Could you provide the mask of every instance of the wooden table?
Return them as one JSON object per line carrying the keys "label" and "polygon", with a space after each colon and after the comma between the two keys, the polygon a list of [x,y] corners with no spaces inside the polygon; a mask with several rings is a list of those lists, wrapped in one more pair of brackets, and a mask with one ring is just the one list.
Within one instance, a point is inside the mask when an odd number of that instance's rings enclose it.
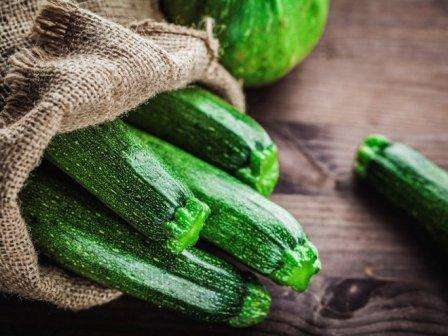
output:
{"label": "wooden table", "polygon": [[269,319],[254,328],[239,331],[220,326],[209,326],[196,323],[170,313],[155,310],[148,304],[126,297],[99,308],[79,313],[62,312],[42,303],[32,303],[7,296],[0,298],[0,335],[289,335],[299,335],[303,332],[315,335],[448,335],[448,302],[446,265],[437,261],[430,246],[424,246],[411,228],[416,224],[402,213],[390,207],[366,187],[354,183],[351,170],[355,148],[365,135],[378,132],[411,145],[448,170],[448,0],[333,0],[327,32],[319,46],[309,59],[276,85],[248,92],[249,111],[268,129],[280,147],[282,177],[273,199],[293,213],[301,222],[320,251],[324,269],[306,294],[299,294],[266,282],[273,295],[273,303]]}

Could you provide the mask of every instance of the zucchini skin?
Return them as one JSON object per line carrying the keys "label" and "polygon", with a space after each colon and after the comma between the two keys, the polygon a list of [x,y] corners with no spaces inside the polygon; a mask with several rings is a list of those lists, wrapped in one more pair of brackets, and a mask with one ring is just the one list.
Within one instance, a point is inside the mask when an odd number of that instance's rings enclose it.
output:
{"label": "zucchini skin", "polygon": [[433,239],[437,242],[441,249],[448,253],[448,173],[411,148],[401,143],[391,142],[381,135],[373,135],[366,138],[358,149],[355,165],[355,172],[382,194],[391,202],[422,223]]}
{"label": "zucchini skin", "polygon": [[50,169],[40,169],[29,180],[21,195],[22,211],[30,229],[34,242],[41,251],[63,267],[100,284],[111,287],[151,303],[160,308],[167,308],[200,320],[210,322],[224,322],[239,327],[251,325],[259,322],[267,315],[270,301],[269,295],[255,279],[247,274],[243,274],[227,263],[198,249],[190,248],[177,255],[172,254],[162,245],[154,241],[150,241],[127,225],[124,221],[85,191],[65,177]]}
{"label": "zucchini skin", "polygon": [[232,106],[215,95],[198,87],[190,87],[160,94],[130,113],[126,120],[136,126],[228,172],[266,196],[272,192],[277,182],[279,175],[279,169],[277,148],[263,128],[253,119],[237,110]]}
{"label": "zucchini skin", "polygon": [[52,141],[46,151],[46,157],[142,233],[152,239],[165,242],[172,252],[177,253],[190,246],[194,245],[199,237],[199,233],[209,212],[208,207],[197,199],[162,162],[155,153],[143,148],[140,140],[132,128],[119,119],[115,121],[56,136]]}
{"label": "zucchini skin", "polygon": [[222,63],[235,77],[243,79],[246,86],[259,86],[271,83],[288,73],[291,69],[299,63],[313,50],[323,33],[327,19],[330,0],[183,0],[162,0],[161,5],[165,14],[170,21],[180,25],[199,26],[205,17],[212,17],[215,23],[214,31],[220,42],[220,58]]}
{"label": "zucchini skin", "polygon": [[320,270],[320,263],[316,249],[307,238],[298,222],[285,210],[226,173],[187,153],[171,145],[144,132],[140,132],[140,136],[150,149],[159,154],[165,161],[183,180],[196,196],[210,207],[211,212],[201,233],[202,237],[229,253],[251,268],[269,277],[280,284],[290,286],[298,291],[304,291],[308,286],[311,277]]}

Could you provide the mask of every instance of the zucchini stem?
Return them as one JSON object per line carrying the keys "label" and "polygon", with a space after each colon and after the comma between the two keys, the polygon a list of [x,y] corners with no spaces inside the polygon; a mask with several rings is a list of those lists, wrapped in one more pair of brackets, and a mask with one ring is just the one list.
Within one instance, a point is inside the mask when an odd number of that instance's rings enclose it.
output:
{"label": "zucchini stem", "polygon": [[209,207],[204,203],[193,197],[187,199],[185,206],[177,208],[174,214],[174,219],[165,223],[166,228],[173,237],[168,240],[167,245],[169,250],[174,253],[179,253],[188,247],[195,245],[199,238],[200,232],[204,225],[206,219],[210,212]]}
{"label": "zucchini stem", "polygon": [[258,191],[261,195],[267,196],[272,192],[277,182],[279,175],[278,152],[277,147],[273,144],[268,147],[261,150],[255,150],[251,152],[249,166],[244,168],[241,168],[236,171],[236,176],[242,181]]}
{"label": "zucchini stem", "polygon": [[366,137],[363,142],[359,147],[356,154],[355,165],[355,171],[359,176],[364,177],[366,176],[366,170],[368,165],[370,161],[387,147],[390,145],[390,141],[385,137],[381,135],[371,135]]}
{"label": "zucchini stem", "polygon": [[294,249],[285,251],[280,267],[272,273],[272,277],[280,284],[292,287],[296,291],[301,292],[305,291],[309,284],[311,277],[318,273],[321,268],[321,263],[318,257],[318,252],[315,246],[309,241],[305,239],[305,242],[297,245]]}

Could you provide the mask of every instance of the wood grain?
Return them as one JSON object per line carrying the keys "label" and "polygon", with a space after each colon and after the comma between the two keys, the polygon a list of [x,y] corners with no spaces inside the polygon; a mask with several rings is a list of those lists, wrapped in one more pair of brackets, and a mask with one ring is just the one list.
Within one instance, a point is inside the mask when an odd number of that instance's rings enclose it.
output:
{"label": "wood grain", "polygon": [[448,298],[446,265],[429,244],[424,243],[414,221],[388,205],[366,186],[360,185],[352,178],[351,170],[355,148],[364,136],[371,133],[381,133],[411,145],[448,170],[448,6],[448,2],[441,0],[333,0],[327,32],[316,51],[304,63],[276,85],[247,92],[250,112],[267,128],[279,145],[282,176],[273,199],[295,215],[319,249],[324,267],[307,292],[300,295],[263,279],[274,297],[269,319],[256,327],[236,331],[223,326],[210,326],[197,323],[171,313],[154,309],[148,304],[126,296],[105,306],[78,313],[64,312],[42,303],[23,301],[5,294],[0,300],[0,335],[35,335],[37,329],[40,335],[274,335],[291,336],[306,334],[315,335],[448,335]]}

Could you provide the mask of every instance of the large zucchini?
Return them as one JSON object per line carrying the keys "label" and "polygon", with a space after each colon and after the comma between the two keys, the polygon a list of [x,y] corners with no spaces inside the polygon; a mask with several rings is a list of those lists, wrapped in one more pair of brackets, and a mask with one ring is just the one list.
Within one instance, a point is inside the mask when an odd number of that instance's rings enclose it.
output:
{"label": "large zucchini", "polygon": [[213,18],[215,22],[214,31],[219,39],[221,48],[221,61],[233,75],[244,80],[245,84],[249,86],[260,85],[270,83],[283,76],[306,57],[313,49],[322,35],[329,10],[329,0],[162,0],[162,7],[169,20],[182,25],[199,26],[206,16]]}
{"label": "large zucchini", "polygon": [[56,136],[51,143],[46,152],[47,157],[60,168],[67,173],[118,214],[141,232],[152,239],[164,241],[172,252],[178,252],[196,243],[201,229],[209,210],[207,206],[194,197],[191,193],[151,150],[142,150],[142,143],[132,128],[119,119],[112,122]]}
{"label": "large zucchini", "polygon": [[264,195],[271,193],[278,179],[279,169],[276,146],[261,126],[247,115],[241,113],[220,98],[205,90],[197,87],[191,87],[183,89],[160,94],[130,113],[126,120],[163,140],[165,140],[214,165],[229,172]]}
{"label": "large zucchini", "polygon": [[421,222],[429,233],[439,244],[442,249],[448,252],[448,173],[440,168],[416,151],[401,143],[394,143],[382,136],[374,135],[366,138],[358,149],[355,170],[359,176],[370,184],[381,193],[390,201]]}
{"label": "large zucchini", "polygon": [[147,145],[149,149],[158,154],[183,180],[196,196],[210,207],[211,213],[200,235],[229,253],[257,271],[268,276],[279,284],[288,285],[301,292],[307,288],[310,278],[320,270],[320,264],[315,247],[311,244],[302,230],[300,224],[286,211],[228,174],[177,148],[144,132],[139,132],[142,139]]}
{"label": "large zucchini", "polygon": [[253,277],[244,275],[225,262],[198,249],[190,248],[177,255],[173,255],[158,243],[149,241],[131,228],[125,222],[86,192],[56,171],[39,169],[29,180],[21,195],[23,214],[29,226],[33,239],[39,250],[65,268],[94,281],[152,303],[158,307],[171,309],[191,317],[210,322],[226,322],[233,326],[240,327],[251,325],[259,322],[267,315],[270,299],[268,294]]}

